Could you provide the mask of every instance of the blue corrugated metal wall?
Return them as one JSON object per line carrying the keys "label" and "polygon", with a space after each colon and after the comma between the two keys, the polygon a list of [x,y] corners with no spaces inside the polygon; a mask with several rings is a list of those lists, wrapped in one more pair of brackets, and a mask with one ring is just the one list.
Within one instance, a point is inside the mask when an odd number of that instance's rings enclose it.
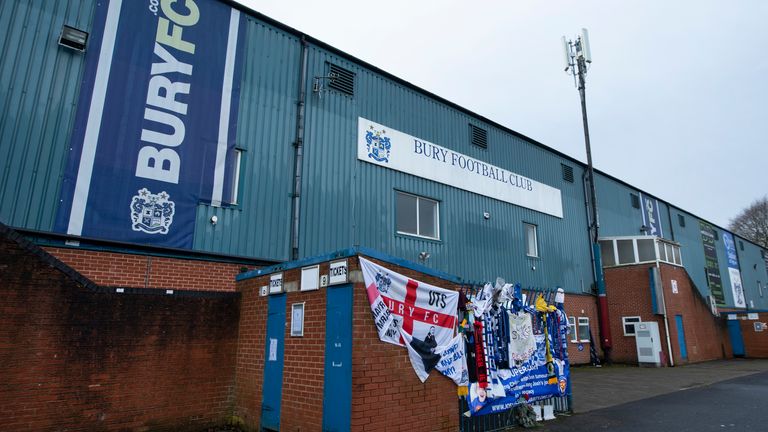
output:
{"label": "blue corrugated metal wall", "polygon": [[[528,285],[548,287],[562,286],[570,292],[590,291],[592,279],[581,164],[552,152],[313,41],[309,47],[304,156],[300,229],[300,256],[307,256],[353,245],[366,246],[414,261],[422,250],[432,254],[426,265],[471,279],[490,279],[499,276]],[[52,228],[85,57],[55,44],[63,23],[90,31],[94,0],[48,2],[37,0],[0,2],[0,46],[4,55],[0,60],[0,145],[0,220],[13,226],[49,232]],[[250,16],[248,20],[237,141],[244,159],[239,205],[228,209],[199,205],[193,248],[211,253],[283,260],[290,257],[291,203],[294,147],[301,50],[300,34]],[[565,217],[561,219],[362,162],[356,159],[357,120],[361,116],[561,189]],[[641,211],[631,206],[630,194],[640,191],[599,173],[596,180],[602,236],[640,235]],[[440,242],[395,234],[395,190],[431,197],[440,202]],[[698,218],[662,203],[660,211],[665,237],[680,242],[685,265],[700,290],[707,291]],[[319,95],[312,92],[312,77],[328,75],[327,61],[356,73],[355,96],[329,92]],[[756,281],[768,282],[759,248],[746,242],[744,251],[739,250],[747,299],[760,300]],[[523,222],[538,225],[540,258],[525,257]],[[488,129],[488,150],[469,144],[468,123]],[[724,249],[720,240],[718,250],[725,294],[731,296]],[[562,180],[560,163],[574,167],[574,184]],[[685,215],[686,227],[678,226],[677,214]],[[216,226],[209,222],[212,215],[219,217]]]}
{"label": "blue corrugated metal wall", "polygon": [[[765,262],[758,247],[739,237],[735,237],[737,250],[741,270],[741,276],[748,307],[758,309],[768,309],[768,291],[765,286],[768,281],[768,275]],[[758,281],[762,287],[762,291],[758,289]]]}
{"label": "blue corrugated metal wall", "polygon": [[59,47],[57,41],[63,24],[83,29],[89,29],[95,3],[91,0],[50,1],[36,0],[32,1],[0,1],[0,138],[0,203],[0,220],[9,225],[47,231],[52,229],[58,201],[62,172],[68,152],[69,137],[74,117],[84,58],[81,53]]}

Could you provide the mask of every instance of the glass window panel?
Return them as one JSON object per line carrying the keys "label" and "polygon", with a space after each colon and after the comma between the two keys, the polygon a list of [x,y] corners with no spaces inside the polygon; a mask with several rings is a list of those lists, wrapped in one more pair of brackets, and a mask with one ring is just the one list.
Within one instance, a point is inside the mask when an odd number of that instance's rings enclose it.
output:
{"label": "glass window panel", "polygon": [[525,224],[526,238],[526,254],[529,256],[537,257],[538,255],[536,226],[529,224]]}
{"label": "glass window panel", "polygon": [[570,341],[573,342],[578,342],[578,336],[577,334],[575,322],[576,318],[572,316],[568,318],[568,323],[570,335]]}
{"label": "glass window panel", "polygon": [[634,325],[642,320],[638,315],[633,317],[622,317],[623,324],[624,330],[624,336],[631,336],[635,335],[635,329]]}
{"label": "glass window panel", "polygon": [[603,240],[599,242],[601,249],[601,258],[603,267],[610,266],[616,266],[614,251],[614,242],[611,240]]}
{"label": "glass window panel", "polygon": [[665,250],[664,243],[660,242],[657,243],[658,249],[658,259],[664,261],[666,261],[666,252]]}
{"label": "glass window panel", "polygon": [[396,228],[398,232],[413,234],[418,234],[417,229],[417,198],[414,196],[398,192],[396,194]]}
{"label": "glass window panel", "polygon": [[438,219],[437,202],[422,198],[418,198],[419,208],[419,235],[435,238],[439,237],[437,229],[438,225]]}
{"label": "glass window panel", "polygon": [[668,244],[665,244],[666,253],[668,262],[674,262],[673,251],[673,249],[672,245]]}
{"label": "glass window panel", "polygon": [[638,253],[639,257],[638,258],[640,262],[652,261],[656,261],[655,247],[655,243],[653,239],[641,239],[637,240]]}
{"label": "glass window panel", "polygon": [[628,240],[617,240],[617,244],[619,259],[619,264],[629,264],[635,262],[634,249],[633,241],[630,239]]}
{"label": "glass window panel", "polygon": [[580,341],[585,342],[589,341],[589,317],[578,317],[578,336]]}

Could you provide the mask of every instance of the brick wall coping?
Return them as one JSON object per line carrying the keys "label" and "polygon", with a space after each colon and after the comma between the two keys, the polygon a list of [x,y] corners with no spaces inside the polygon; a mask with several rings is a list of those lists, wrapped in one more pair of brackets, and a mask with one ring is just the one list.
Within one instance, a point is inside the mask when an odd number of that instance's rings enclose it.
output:
{"label": "brick wall coping", "polygon": [[365,247],[356,246],[349,248],[343,249],[333,252],[279,264],[239,274],[235,277],[237,282],[269,274],[317,264],[333,260],[361,255],[367,256],[425,274],[451,282],[459,284],[467,282],[461,278],[439,270],[433,269],[417,263],[400,258],[395,257],[379,251]]}

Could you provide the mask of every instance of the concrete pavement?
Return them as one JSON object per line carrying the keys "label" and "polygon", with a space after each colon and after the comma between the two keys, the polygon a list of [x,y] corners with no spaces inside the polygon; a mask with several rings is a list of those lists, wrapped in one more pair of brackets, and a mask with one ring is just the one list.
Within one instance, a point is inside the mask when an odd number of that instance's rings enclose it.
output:
{"label": "concrete pavement", "polygon": [[588,367],[575,367],[571,369],[573,404],[574,412],[578,414],[665,394],[707,385],[739,377],[768,371],[768,360],[758,359],[734,359],[732,360],[721,360],[667,368],[642,368],[635,366],[613,365],[600,368]]}

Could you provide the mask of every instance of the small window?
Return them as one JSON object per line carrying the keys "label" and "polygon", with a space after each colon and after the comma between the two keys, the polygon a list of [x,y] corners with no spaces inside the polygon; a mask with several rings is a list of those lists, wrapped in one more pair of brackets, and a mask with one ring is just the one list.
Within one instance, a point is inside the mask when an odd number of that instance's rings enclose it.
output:
{"label": "small window", "polygon": [[667,261],[666,250],[664,244],[665,243],[659,242],[657,243],[658,251],[658,259],[662,261]]}
{"label": "small window", "polygon": [[329,67],[329,72],[328,76],[332,77],[328,84],[329,88],[348,95],[353,96],[354,94],[354,90],[355,74],[348,70],[334,64],[328,63]]}
{"label": "small window", "polygon": [[685,219],[683,215],[679,214],[678,215],[678,220],[680,227],[685,227]]}
{"label": "small window", "polygon": [[603,267],[608,267],[617,265],[615,258],[614,249],[614,242],[611,240],[600,240],[599,243],[601,247],[601,258]]}
{"label": "small window", "polygon": [[587,317],[578,317],[578,336],[580,342],[590,342],[590,337],[589,318]]}
{"label": "small window", "polygon": [[635,336],[635,323],[641,322],[641,317],[637,316],[632,316],[628,317],[622,317],[622,323],[624,332],[624,336]]}
{"label": "small window", "polygon": [[472,144],[481,148],[487,149],[488,145],[487,138],[487,132],[486,130],[471,124],[469,124],[470,139]]}
{"label": "small window", "polygon": [[655,242],[653,238],[649,239],[637,239],[638,259],[639,262],[647,262],[656,260],[656,254],[654,242]]}
{"label": "small window", "polygon": [[240,182],[242,158],[243,154],[243,150],[236,148],[235,151],[234,170],[232,178],[232,186],[231,193],[230,204],[235,205],[239,204],[239,186]]}
{"label": "small window", "polygon": [[636,262],[634,250],[634,245],[632,239],[625,240],[617,240],[617,244],[619,260],[619,264],[631,264]]}
{"label": "small window", "polygon": [[743,241],[740,240],[739,242],[740,250],[743,251],[744,251],[744,246]]}
{"label": "small window", "polygon": [[532,257],[538,257],[537,232],[537,226],[532,224],[524,223],[525,228],[526,248],[526,255]]}
{"label": "small window", "polygon": [[574,178],[573,167],[561,163],[562,177],[564,181],[572,183],[574,182]]}
{"label": "small window", "polygon": [[570,341],[574,343],[578,343],[578,338],[576,326],[576,318],[572,316],[568,318],[568,329],[570,336]]}
{"label": "small window", "polygon": [[639,196],[636,194],[630,193],[631,200],[631,204],[633,208],[635,208],[639,209],[640,207]]}
{"label": "small window", "polygon": [[433,239],[439,239],[439,219],[438,202],[430,199],[414,195],[404,193],[398,191],[396,194],[396,229],[398,233],[418,236]]}

